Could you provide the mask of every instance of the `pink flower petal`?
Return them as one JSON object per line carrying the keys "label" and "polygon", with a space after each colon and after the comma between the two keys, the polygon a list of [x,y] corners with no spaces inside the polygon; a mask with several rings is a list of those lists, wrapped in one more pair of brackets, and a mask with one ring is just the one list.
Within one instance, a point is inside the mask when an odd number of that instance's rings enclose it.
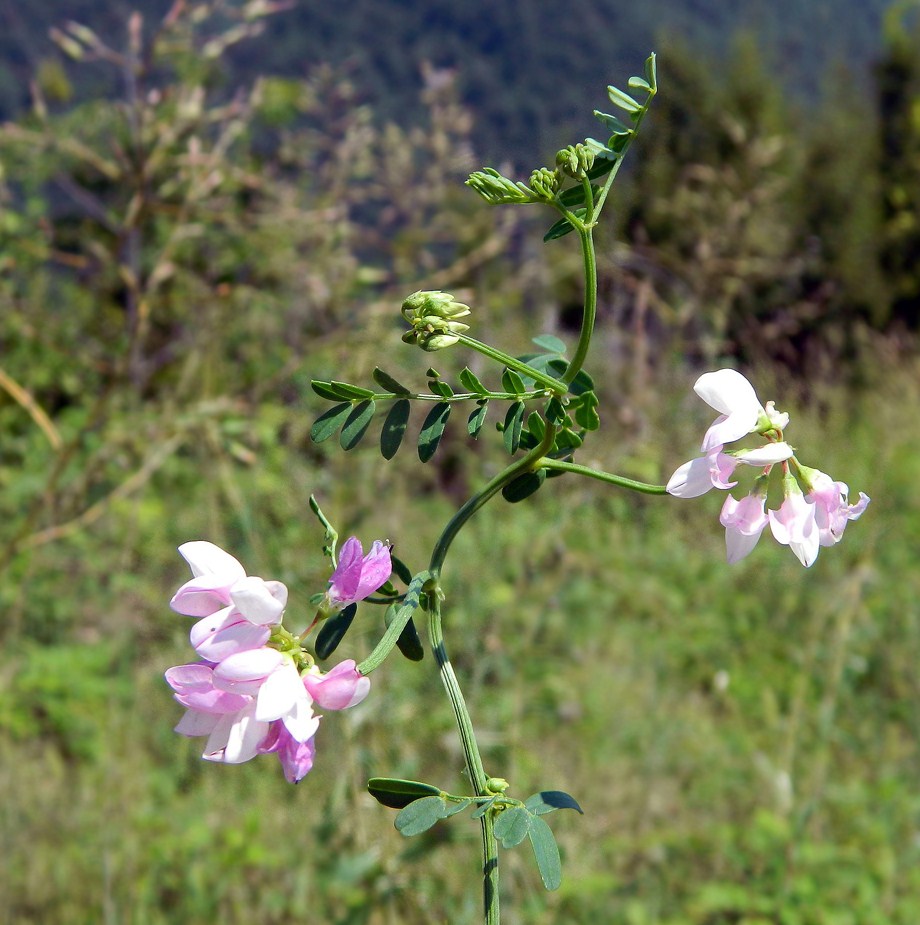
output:
{"label": "pink flower petal", "polygon": [[197,737],[211,734],[221,718],[220,714],[205,713],[192,709],[188,709],[173,730],[178,733],[190,737]]}
{"label": "pink flower petal", "polygon": [[191,709],[208,714],[235,713],[248,703],[248,698],[218,689],[214,686],[212,669],[204,664],[182,665],[168,669],[164,676],[175,692],[175,698],[178,702]]}
{"label": "pink flower petal", "polygon": [[360,581],[363,549],[359,540],[355,537],[350,537],[345,542],[340,551],[338,564],[329,581],[330,586],[329,593],[331,599],[336,602],[349,603],[355,600],[354,594]]}
{"label": "pink flower petal", "polygon": [[190,634],[191,644],[202,658],[217,663],[236,653],[257,649],[265,644],[270,636],[270,629],[266,626],[258,626],[245,619],[235,608],[229,607],[199,621],[192,628]]}
{"label": "pink flower petal", "polygon": [[358,585],[354,593],[354,600],[363,600],[388,580],[392,570],[389,548],[382,541],[374,541],[368,554],[363,558]]}
{"label": "pink flower petal", "polygon": [[216,687],[235,693],[256,696],[267,679],[284,660],[284,656],[276,649],[264,647],[232,654],[223,660],[214,670],[214,683]]}
{"label": "pink flower petal", "polygon": [[206,574],[194,578],[182,585],[170,601],[171,608],[181,614],[191,616],[208,616],[230,604],[230,590],[235,580],[224,575]]}
{"label": "pink flower petal", "polygon": [[315,668],[304,676],[303,681],[314,701],[323,709],[338,710],[345,709],[360,703],[368,694],[370,687],[370,679],[357,672],[354,660],[348,659],[335,666],[326,674],[322,674]]}

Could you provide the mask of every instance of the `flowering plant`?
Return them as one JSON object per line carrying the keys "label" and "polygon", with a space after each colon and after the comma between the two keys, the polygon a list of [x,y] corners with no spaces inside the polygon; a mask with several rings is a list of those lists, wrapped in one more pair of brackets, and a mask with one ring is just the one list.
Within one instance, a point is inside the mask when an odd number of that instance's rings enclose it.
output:
{"label": "flowering plant", "polygon": [[[368,790],[382,805],[399,810],[394,825],[405,836],[413,836],[466,811],[481,827],[484,914],[487,925],[499,922],[499,851],[529,841],[544,885],[555,890],[562,878],[559,850],[545,816],[562,808],[582,812],[576,798],[561,790],[543,789],[522,799],[512,795],[509,780],[487,773],[470,714],[448,655],[442,626],[443,574],[453,541],[473,516],[497,495],[514,504],[538,492],[550,478],[580,476],[651,495],[696,498],[715,488],[728,491],[737,486],[744,470],[759,470],[746,497],[727,496],[721,513],[730,563],[750,554],[766,526],[809,567],[821,546],[838,543],[848,522],[863,514],[869,497],[850,505],[847,485],[801,463],[784,435],[790,419],[770,402],[762,405],[749,381],[730,368],[704,374],[694,390],[720,414],[703,436],[700,455],[678,467],[666,485],[647,484],[577,462],[575,456],[600,424],[599,401],[592,378],[585,369],[597,313],[597,274],[593,235],[614,180],[658,89],[654,54],[641,75],[629,80],[631,94],[610,86],[607,95],[620,114],[594,113],[605,129],[606,140],[589,139],[558,151],[554,167],[537,167],[525,184],[488,167],[471,175],[467,184],[489,204],[533,204],[554,210],[556,219],[543,236],[546,243],[574,234],[580,243],[585,274],[582,326],[573,349],[551,334],[534,337],[535,351],[515,355],[469,335],[471,307],[442,291],[417,291],[403,301],[402,316],[409,326],[402,340],[431,354],[446,349],[473,350],[497,365],[499,383],[486,384],[467,366],[452,386],[434,368],[427,369],[427,390],[412,389],[378,367],[372,373],[376,388],[335,380],[313,380],[313,391],[334,404],[313,423],[311,437],[318,444],[337,435],[344,451],[360,444],[381,406],[388,407],[380,432],[380,452],[388,460],[399,451],[407,434],[412,402],[428,406],[416,450],[422,463],[434,457],[455,407],[468,405],[467,434],[478,440],[491,408],[506,406],[496,425],[511,461],[458,509],[441,531],[425,568],[413,572],[380,540],[366,553],[356,537],[349,537],[336,557],[337,532],[314,499],[310,504],[325,530],[324,551],[333,566],[328,588],[311,598],[316,614],[306,632],[294,636],[282,623],[288,594],[283,584],[250,576],[233,557],[207,542],[193,542],[180,547],[194,574],[173,596],[173,609],[198,619],[190,635],[201,661],[168,669],[167,680],[186,712],[176,729],[182,734],[207,737],[203,758],[235,764],[269,752],[279,756],[287,780],[300,781],[312,766],[319,719],[313,707],[335,711],[356,705],[369,693],[369,676],[397,649],[416,662],[425,655],[413,618],[425,614],[430,648],[455,716],[471,792],[456,793],[437,784],[381,776],[369,780]],[[362,662],[344,661],[324,673],[317,665],[331,656],[355,620],[358,606],[384,606],[386,630]],[[773,472],[780,472],[784,499],[777,509],[766,509]],[[760,445],[729,448],[753,434]]]}

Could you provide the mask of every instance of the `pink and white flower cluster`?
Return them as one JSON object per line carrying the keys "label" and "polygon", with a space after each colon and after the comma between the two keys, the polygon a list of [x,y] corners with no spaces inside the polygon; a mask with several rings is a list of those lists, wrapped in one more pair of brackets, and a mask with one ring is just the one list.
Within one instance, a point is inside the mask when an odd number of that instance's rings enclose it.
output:
{"label": "pink and white flower cluster", "polygon": [[[782,439],[789,420],[788,414],[777,412],[772,401],[762,406],[752,386],[744,376],[729,368],[702,375],[693,386],[697,394],[720,414],[704,435],[701,447],[702,455],[679,466],[666,485],[669,494],[683,498],[698,497],[713,488],[728,490],[738,484],[730,479],[740,463],[763,469],[749,494],[740,501],[729,494],[723,505],[719,521],[725,528],[728,563],[738,562],[752,551],[767,524],[777,542],[789,546],[803,565],[809,568],[816,560],[820,547],[833,545],[840,541],[848,521],[858,519],[871,499],[861,491],[857,503],[849,504],[849,487],[820,471],[803,465],[796,459],[793,448]],[[769,475],[776,464],[782,465],[784,499],[778,510],[766,510]],[[760,434],[766,442],[757,448],[726,451],[725,446],[750,434]]]}
{"label": "pink and white flower cluster", "polygon": [[[297,782],[312,768],[315,750],[314,739],[320,720],[313,707],[337,711],[356,705],[368,695],[370,680],[359,673],[353,660],[346,660],[323,674],[301,648],[299,640],[280,627],[288,593],[284,584],[247,575],[237,559],[210,542],[194,541],[178,547],[194,575],[172,596],[171,607],[179,613],[200,618],[191,629],[190,640],[202,661],[170,668],[164,676],[186,711],[175,730],[186,736],[208,736],[203,755],[204,759],[232,764],[245,762],[261,753],[277,753],[289,782]],[[350,594],[348,603],[364,598],[385,582],[390,573],[389,549],[374,543],[373,556],[362,559],[360,543],[353,537],[343,546],[343,556],[329,583],[338,596]]]}

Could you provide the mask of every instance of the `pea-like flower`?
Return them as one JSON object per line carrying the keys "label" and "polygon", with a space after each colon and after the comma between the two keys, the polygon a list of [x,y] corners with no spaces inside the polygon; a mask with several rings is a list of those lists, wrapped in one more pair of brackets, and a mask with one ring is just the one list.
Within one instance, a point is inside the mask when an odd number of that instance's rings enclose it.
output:
{"label": "pea-like flower", "polygon": [[375,591],[389,579],[392,569],[389,547],[381,541],[374,541],[368,554],[364,556],[362,544],[356,537],[350,537],[343,545],[340,552],[338,564],[329,580],[328,599],[333,606],[340,608],[364,599]]}
{"label": "pea-like flower", "polygon": [[315,737],[321,717],[313,713],[314,704],[324,709],[338,710],[357,705],[367,696],[370,680],[359,673],[353,660],[344,661],[325,674],[314,667],[306,675],[300,676],[291,659],[275,649],[264,648],[230,657],[215,667],[203,662],[170,668],[165,675],[177,701],[187,708],[175,730],[184,736],[208,736],[202,757],[211,761],[234,764],[247,761],[259,754],[277,753],[289,782],[297,782],[311,769],[315,752]]}
{"label": "pea-like flower", "polygon": [[725,528],[726,551],[728,564],[733,564],[748,555],[756,545],[769,520],[765,508],[766,494],[755,490],[738,502],[731,494],[726,497],[720,516],[720,522]]}
{"label": "pea-like flower", "polygon": [[[714,488],[727,490],[736,486],[735,469],[741,463],[764,470],[753,490],[740,502],[730,495],[723,504],[719,520],[725,528],[727,558],[730,564],[739,561],[751,552],[768,523],[775,539],[792,550],[803,565],[809,567],[815,562],[820,546],[830,546],[840,541],[847,523],[858,518],[866,509],[870,498],[861,491],[858,502],[849,504],[849,487],[820,471],[803,465],[796,457],[794,449],[784,439],[783,433],[789,422],[789,415],[776,410],[772,401],[762,405],[749,381],[735,370],[724,369],[702,375],[693,386],[696,393],[720,414],[707,430],[701,444],[702,455],[679,466],[667,483],[666,490],[676,497],[695,498]],[[779,463],[782,469],[784,500],[778,510],[765,510],[770,474]],[[725,445],[751,434],[760,434],[765,442],[759,447],[730,451]],[[804,495],[796,474],[806,488]]]}
{"label": "pea-like flower", "polygon": [[288,595],[286,586],[278,581],[267,581],[255,576],[248,576],[239,561],[216,545],[206,541],[192,541],[179,546],[179,551],[189,564],[194,577],[179,588],[169,604],[174,610],[184,615],[202,617],[192,628],[190,636],[193,646],[202,658],[216,662],[234,653],[260,647],[269,640],[272,625],[280,623]]}

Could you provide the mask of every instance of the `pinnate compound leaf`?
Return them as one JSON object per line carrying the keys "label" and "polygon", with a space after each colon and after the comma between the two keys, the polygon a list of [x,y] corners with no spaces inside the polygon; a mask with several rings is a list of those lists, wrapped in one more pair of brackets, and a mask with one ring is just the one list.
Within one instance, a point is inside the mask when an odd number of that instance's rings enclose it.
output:
{"label": "pinnate compound leaf", "polygon": [[424,463],[430,460],[435,453],[442,437],[451,411],[451,404],[444,402],[439,402],[432,409],[426,417],[419,436],[418,451],[419,459]]}
{"label": "pinnate compound leaf", "polygon": [[[580,369],[569,386],[569,392],[575,395],[580,395],[585,392],[594,390],[594,382],[592,377],[584,369]],[[566,371],[568,365],[565,360],[558,358],[554,358],[549,361],[548,366],[551,374],[558,376],[562,376]]]}
{"label": "pinnate compound leaf", "polygon": [[396,394],[410,394],[411,390],[404,386],[383,370],[378,367],[374,369],[372,376],[375,381],[386,391]]}
{"label": "pinnate compound leaf", "polygon": [[581,394],[579,403],[575,411],[574,415],[576,423],[588,431],[596,431],[600,426],[600,419],[597,411],[598,401],[597,397],[593,391],[587,391]]}
{"label": "pinnate compound leaf", "polygon": [[556,336],[549,334],[542,334],[532,339],[533,343],[549,353],[558,354],[564,354],[566,351],[566,346],[564,342]]}
{"label": "pinnate compound leaf", "polygon": [[521,394],[525,392],[526,388],[523,379],[516,371],[507,368],[503,370],[501,379],[503,388],[508,392],[515,394]]}
{"label": "pinnate compound leaf", "polygon": [[528,415],[527,422],[527,430],[538,442],[545,436],[546,424],[537,412],[532,412]]}
{"label": "pinnate compound leaf", "polygon": [[[557,200],[558,202],[571,210],[575,206],[580,206],[584,204],[585,200],[585,191],[582,185],[571,187],[558,195]],[[591,184],[592,196],[595,200],[600,192],[601,187],[595,184]]]}
{"label": "pinnate compound leaf", "polygon": [[357,611],[357,605],[353,602],[336,614],[326,620],[323,624],[317,636],[314,648],[318,658],[324,660],[333,654],[349,629]]}
{"label": "pinnate compound leaf", "polygon": [[459,380],[466,389],[471,392],[482,395],[488,394],[488,391],[478,378],[469,368],[465,367],[459,374]]}
{"label": "pinnate compound leaf", "polygon": [[402,835],[409,837],[420,834],[426,831],[447,815],[447,803],[440,795],[424,796],[410,803],[397,814],[394,825]]}
{"label": "pinnate compound leaf", "polygon": [[645,63],[645,75],[646,81],[653,89],[657,90],[657,73],[656,54],[652,52]]}
{"label": "pinnate compound leaf", "polygon": [[401,809],[413,802],[426,797],[440,795],[440,789],[432,785],[412,780],[396,779],[378,777],[369,780],[367,786],[369,793],[380,803],[391,808]]}
{"label": "pinnate compound leaf", "polygon": [[608,86],[608,95],[611,101],[615,105],[631,114],[637,113],[641,111],[642,107],[636,100],[624,92],[613,86]]}
{"label": "pinnate compound leaf", "polygon": [[518,477],[502,488],[502,494],[506,501],[513,503],[519,502],[533,494],[542,487],[547,475],[547,469],[540,469],[534,472],[528,472]]}
{"label": "pinnate compound leaf", "polygon": [[394,403],[386,417],[381,431],[380,442],[381,452],[385,459],[389,460],[393,458],[401,445],[406,429],[410,412],[410,403],[408,399],[400,399]]}
{"label": "pinnate compound leaf", "polygon": [[497,801],[497,796],[494,796],[479,805],[476,810],[475,809],[471,815],[471,819],[478,819],[484,815],[493,805]]}
{"label": "pinnate compound leaf", "polygon": [[565,408],[560,400],[555,395],[549,399],[545,409],[545,415],[548,421],[555,425],[560,425],[565,421],[566,415]]}
{"label": "pinnate compound leaf", "polygon": [[562,877],[561,862],[557,843],[550,827],[540,816],[531,816],[531,823],[527,834],[530,839],[541,878],[546,889],[551,891],[556,889],[560,886]]}
{"label": "pinnate compound leaf", "polygon": [[422,661],[424,658],[424,649],[419,634],[412,618],[410,618],[397,640],[397,646],[404,657],[413,661]]}
{"label": "pinnate compound leaf", "polygon": [[394,573],[402,582],[408,586],[411,582],[413,577],[411,572],[407,566],[403,561],[393,554],[392,549],[390,555],[392,568]]}
{"label": "pinnate compound leaf", "polygon": [[[550,228],[544,235],[543,239],[544,243],[563,237],[576,229],[567,218],[563,217],[553,224]],[[584,220],[587,210],[583,207],[576,210],[574,213],[579,219]]]}
{"label": "pinnate compound leaf", "polygon": [[472,801],[471,799],[464,799],[459,801],[447,801],[444,818],[448,818],[459,813],[467,808],[471,805]]}
{"label": "pinnate compound leaf", "polygon": [[505,809],[497,816],[494,827],[494,834],[501,842],[503,847],[507,849],[520,844],[527,836],[534,818],[524,807],[513,806]]}
{"label": "pinnate compound leaf", "polygon": [[351,412],[352,406],[350,402],[345,402],[336,405],[324,412],[313,424],[310,432],[311,440],[315,443],[321,443],[333,436],[340,428]]}
{"label": "pinnate compound leaf", "polygon": [[333,380],[328,382],[319,380],[313,380],[310,385],[316,393],[325,398],[333,400],[348,400],[352,401],[373,398],[375,393],[371,390],[348,383]]}
{"label": "pinnate compound leaf", "polygon": [[478,406],[470,415],[468,421],[468,434],[476,440],[485,421],[488,407],[488,400],[482,400],[477,402]]}
{"label": "pinnate compound leaf", "polygon": [[365,434],[370,423],[376,411],[376,403],[372,400],[365,400],[356,404],[344,423],[340,437],[340,444],[343,450],[350,450],[357,446]]}
{"label": "pinnate compound leaf", "polygon": [[616,116],[604,113],[595,109],[594,115],[607,129],[613,135],[627,135],[632,133],[633,129],[628,126],[624,123]]}
{"label": "pinnate compound leaf", "polygon": [[525,409],[524,403],[520,401],[515,401],[508,409],[504,423],[504,432],[503,432],[505,448],[511,454],[516,453],[519,447]]}
{"label": "pinnate compound leaf", "polygon": [[344,397],[351,397],[349,396],[343,396],[333,389],[330,382],[319,380],[311,380],[311,387],[316,394],[323,398],[334,401],[340,400]]}
{"label": "pinnate compound leaf", "polygon": [[573,809],[580,814],[585,814],[577,802],[569,793],[561,791],[541,791],[528,797],[524,804],[528,811],[535,815],[541,815],[565,808]]}

